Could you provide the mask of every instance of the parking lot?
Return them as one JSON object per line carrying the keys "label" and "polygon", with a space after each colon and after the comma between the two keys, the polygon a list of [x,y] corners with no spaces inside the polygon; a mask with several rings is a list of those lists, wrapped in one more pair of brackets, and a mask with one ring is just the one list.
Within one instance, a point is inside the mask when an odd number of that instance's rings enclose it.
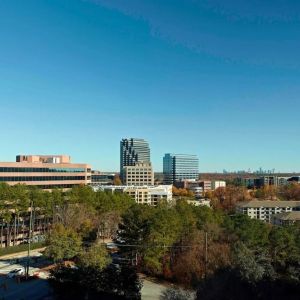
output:
{"label": "parking lot", "polygon": [[48,273],[42,269],[45,263],[41,257],[41,253],[38,251],[32,251],[29,271],[30,279],[25,281],[23,276],[13,276],[13,278],[8,278],[12,276],[12,271],[16,269],[20,269],[25,270],[25,266],[27,265],[27,256],[25,252],[17,254],[6,256],[0,258],[0,300],[4,299],[7,300],[14,300],[31,299],[36,300],[45,299],[49,299],[50,289],[47,280]]}

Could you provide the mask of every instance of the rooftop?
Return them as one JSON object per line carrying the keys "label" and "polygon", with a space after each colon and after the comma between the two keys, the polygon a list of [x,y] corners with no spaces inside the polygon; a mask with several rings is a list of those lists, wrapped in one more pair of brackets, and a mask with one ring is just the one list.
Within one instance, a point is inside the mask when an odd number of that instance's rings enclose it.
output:
{"label": "rooftop", "polygon": [[279,219],[285,221],[300,221],[300,211],[291,211],[293,212],[282,213],[274,215],[274,218]]}
{"label": "rooftop", "polygon": [[240,202],[236,204],[238,207],[247,208],[251,208],[270,207],[300,207],[300,201],[281,201],[275,200],[277,201],[267,200],[251,200],[253,201],[241,202]]}

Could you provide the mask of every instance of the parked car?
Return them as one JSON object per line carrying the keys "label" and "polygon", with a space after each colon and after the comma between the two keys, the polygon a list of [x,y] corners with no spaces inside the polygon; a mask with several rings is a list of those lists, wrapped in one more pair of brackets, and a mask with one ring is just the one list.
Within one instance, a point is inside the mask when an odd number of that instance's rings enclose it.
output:
{"label": "parked car", "polygon": [[8,278],[13,278],[17,276],[22,276],[26,273],[25,272],[24,268],[17,268],[19,269],[15,269],[9,272],[7,275]]}

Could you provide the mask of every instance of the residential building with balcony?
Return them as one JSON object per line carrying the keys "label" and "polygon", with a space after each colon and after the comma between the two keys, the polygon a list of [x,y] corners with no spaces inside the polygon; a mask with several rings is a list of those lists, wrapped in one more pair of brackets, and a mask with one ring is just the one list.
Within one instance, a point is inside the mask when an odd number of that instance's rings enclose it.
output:
{"label": "residential building with balcony", "polygon": [[170,202],[172,201],[172,185],[161,185],[157,186],[92,186],[95,191],[101,190],[102,191],[118,192],[125,193],[129,195],[139,204],[145,204],[155,206],[161,201],[165,201]]}
{"label": "residential building with balcony", "polygon": [[251,218],[261,220],[271,224],[272,221],[272,216],[283,213],[287,213],[296,211],[300,211],[300,201],[282,201],[260,200],[251,200],[253,201],[241,202],[236,203],[236,212],[247,215]]}

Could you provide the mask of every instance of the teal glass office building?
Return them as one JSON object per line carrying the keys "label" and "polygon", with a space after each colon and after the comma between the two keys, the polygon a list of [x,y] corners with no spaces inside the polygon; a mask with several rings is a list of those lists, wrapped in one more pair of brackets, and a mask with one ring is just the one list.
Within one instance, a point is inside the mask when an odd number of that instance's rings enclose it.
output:
{"label": "teal glass office building", "polygon": [[187,180],[197,180],[199,175],[199,161],[197,155],[181,154],[176,154],[166,153],[163,159],[163,166],[164,184],[172,184],[176,181]]}

